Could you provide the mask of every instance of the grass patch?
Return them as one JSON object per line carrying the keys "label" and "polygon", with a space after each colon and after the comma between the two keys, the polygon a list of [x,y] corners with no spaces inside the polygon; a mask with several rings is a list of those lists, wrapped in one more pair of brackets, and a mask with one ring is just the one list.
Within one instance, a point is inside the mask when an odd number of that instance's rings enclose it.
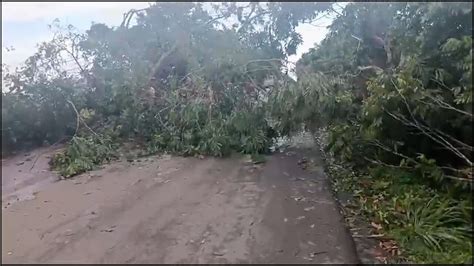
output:
{"label": "grass patch", "polygon": [[395,242],[397,250],[388,261],[393,262],[408,261],[414,263],[472,263],[472,197],[469,193],[459,194],[455,197],[446,191],[435,190],[419,182],[413,181],[420,179],[411,174],[397,169],[389,169],[381,167],[369,170],[367,174],[358,174],[332,163],[328,169],[333,180],[335,190],[352,193],[354,197],[345,208],[350,208],[352,212],[361,215],[371,223],[375,234],[382,234],[387,238]]}

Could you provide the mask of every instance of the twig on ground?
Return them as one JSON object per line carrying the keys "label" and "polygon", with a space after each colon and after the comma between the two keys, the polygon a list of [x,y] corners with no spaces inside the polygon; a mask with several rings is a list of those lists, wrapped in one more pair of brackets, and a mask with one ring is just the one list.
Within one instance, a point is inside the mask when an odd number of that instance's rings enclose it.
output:
{"label": "twig on ground", "polygon": [[354,238],[381,238],[385,236],[384,234],[376,234],[372,235],[353,235]]}

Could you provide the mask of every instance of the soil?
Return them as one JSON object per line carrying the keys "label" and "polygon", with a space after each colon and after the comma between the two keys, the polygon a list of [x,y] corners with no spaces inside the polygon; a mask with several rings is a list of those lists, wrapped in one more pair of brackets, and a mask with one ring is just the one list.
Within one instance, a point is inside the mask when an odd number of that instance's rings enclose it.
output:
{"label": "soil", "polygon": [[[27,156],[19,155],[2,161],[2,263],[359,263],[353,241],[331,192],[318,152],[314,149],[298,147],[267,156],[264,164],[253,164],[240,154],[223,159],[213,158],[176,157],[165,155],[142,158],[133,162],[117,161],[90,172],[65,180],[60,180],[56,174],[48,170],[48,159],[58,147],[39,149]],[[305,169],[308,161],[312,162],[312,169]]]}

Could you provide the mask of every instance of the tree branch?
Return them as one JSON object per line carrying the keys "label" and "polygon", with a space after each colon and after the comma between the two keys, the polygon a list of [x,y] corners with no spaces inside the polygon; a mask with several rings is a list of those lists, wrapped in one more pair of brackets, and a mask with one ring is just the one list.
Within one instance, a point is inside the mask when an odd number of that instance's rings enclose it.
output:
{"label": "tree branch", "polygon": [[[432,96],[427,94],[426,96],[434,102],[438,104],[437,106],[446,109],[455,111],[459,113],[467,116],[471,118],[474,118],[474,115],[471,113],[464,111],[453,106],[447,103]],[[430,104],[425,102],[424,102],[426,104]]]}
{"label": "tree branch", "polygon": [[125,13],[124,13],[122,22],[120,26],[122,28],[128,28],[129,26],[130,21],[134,14],[136,14],[143,11],[147,10],[149,8],[144,8],[142,9],[132,9]]}
{"label": "tree branch", "polygon": [[384,109],[384,111],[388,114],[393,118],[399,121],[408,126],[414,127],[415,128],[421,131],[425,135],[437,143],[445,147],[452,152],[465,161],[466,161],[469,166],[473,165],[471,161],[460,151],[449,142],[441,136],[435,132],[433,132],[431,128],[425,126],[420,124],[416,121],[417,122],[412,122],[407,119],[402,115],[397,115],[390,112]]}
{"label": "tree branch", "polygon": [[263,16],[264,15],[272,13],[269,11],[264,11],[264,12],[257,14],[249,19],[243,22],[242,24],[237,31],[240,34],[251,22],[259,17]]}
{"label": "tree branch", "polygon": [[74,134],[75,137],[79,128],[79,121],[83,123],[86,128],[90,131],[96,136],[98,136],[98,134],[89,127],[85,121],[83,121],[77,109],[72,101],[68,100],[67,101],[72,107],[76,114],[76,130]]}
{"label": "tree branch", "polygon": [[151,82],[156,71],[160,68],[163,63],[164,59],[171,55],[178,47],[178,46],[177,42],[169,51],[163,54],[162,55],[158,61],[154,64],[149,75],[148,80],[148,84],[150,87],[151,83]]}

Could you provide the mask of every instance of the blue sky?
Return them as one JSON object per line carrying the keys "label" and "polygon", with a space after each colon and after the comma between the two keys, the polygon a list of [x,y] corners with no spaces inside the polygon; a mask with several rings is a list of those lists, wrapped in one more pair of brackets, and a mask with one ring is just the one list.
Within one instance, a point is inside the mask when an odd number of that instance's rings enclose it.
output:
{"label": "blue sky", "polygon": [[[33,54],[37,43],[51,39],[52,35],[47,26],[56,18],[60,19],[61,24],[71,24],[80,30],[85,30],[90,27],[92,22],[100,22],[112,26],[117,26],[121,22],[123,13],[132,8],[143,8],[149,6],[149,2],[48,2],[2,2],[2,62],[13,68],[20,65],[29,55]],[[297,31],[302,34],[304,43],[299,48],[296,56],[292,56],[290,60],[295,61],[305,52],[314,45],[314,43],[322,40],[327,32],[326,27],[316,27],[306,24],[298,27]],[[328,26],[331,19],[324,19],[316,23],[319,25]],[[5,47],[14,47],[14,51],[7,52]]]}

